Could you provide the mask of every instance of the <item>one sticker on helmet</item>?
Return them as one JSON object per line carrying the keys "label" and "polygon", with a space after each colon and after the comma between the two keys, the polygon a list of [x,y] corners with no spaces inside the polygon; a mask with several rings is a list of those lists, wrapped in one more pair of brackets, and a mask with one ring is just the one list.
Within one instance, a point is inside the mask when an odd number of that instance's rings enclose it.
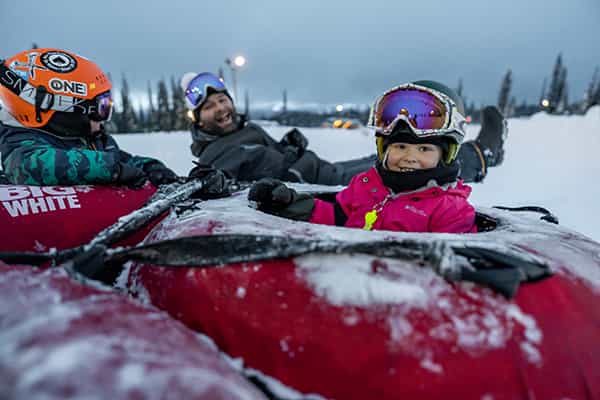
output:
{"label": "one sticker on helmet", "polygon": [[73,71],[77,66],[77,61],[70,55],[61,51],[50,51],[42,54],[41,59],[42,64],[52,71],[60,73],[67,73]]}
{"label": "one sticker on helmet", "polygon": [[87,96],[88,91],[85,83],[74,81],[65,80],[57,78],[54,78],[49,81],[49,85],[52,90],[59,93],[65,93],[80,96]]}

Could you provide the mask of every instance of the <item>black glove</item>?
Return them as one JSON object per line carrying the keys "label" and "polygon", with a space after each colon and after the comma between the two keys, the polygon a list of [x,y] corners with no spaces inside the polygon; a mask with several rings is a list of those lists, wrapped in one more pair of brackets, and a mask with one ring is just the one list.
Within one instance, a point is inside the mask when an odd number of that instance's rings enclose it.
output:
{"label": "black glove", "polygon": [[114,183],[126,185],[132,188],[139,188],[144,185],[148,178],[145,172],[141,169],[130,165],[126,163],[120,162],[118,165],[118,173]]}
{"label": "black glove", "polygon": [[298,156],[301,156],[307,147],[308,145],[308,140],[297,128],[293,128],[293,129],[287,132],[281,140],[280,144],[285,147],[290,147],[295,148]]}
{"label": "black glove", "polygon": [[0,184],[11,184],[11,182],[5,174],[1,171],[0,172]]}
{"label": "black glove", "polygon": [[257,202],[258,209],[264,212],[290,219],[308,221],[310,218],[315,205],[313,196],[306,194],[299,194],[293,189],[287,187],[281,181],[271,178],[263,178],[254,184],[251,188],[248,195],[248,200]]}
{"label": "black glove", "polygon": [[163,164],[158,161],[152,161],[143,165],[143,170],[146,174],[151,183],[155,186],[172,183],[177,181],[177,175]]}
{"label": "black glove", "polygon": [[195,161],[192,162],[196,165],[190,171],[188,175],[188,181],[194,179],[202,179],[212,172],[216,171],[216,170],[213,166],[206,164],[201,164]]}
{"label": "black glove", "polygon": [[223,171],[216,169],[209,165],[196,164],[196,166],[189,172],[188,181],[194,179],[199,179],[204,181],[203,188],[193,195],[194,198],[209,199],[225,197],[230,195],[230,185],[226,175]]}

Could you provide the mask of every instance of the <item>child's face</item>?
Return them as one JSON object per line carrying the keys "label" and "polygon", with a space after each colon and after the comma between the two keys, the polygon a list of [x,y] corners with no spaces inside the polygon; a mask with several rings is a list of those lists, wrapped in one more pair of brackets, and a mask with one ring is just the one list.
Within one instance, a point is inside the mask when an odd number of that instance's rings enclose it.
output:
{"label": "child's face", "polygon": [[435,168],[438,164],[442,155],[442,150],[438,145],[424,143],[422,144],[413,144],[398,142],[388,144],[387,155],[387,168],[392,171],[399,172],[407,172],[417,170]]}

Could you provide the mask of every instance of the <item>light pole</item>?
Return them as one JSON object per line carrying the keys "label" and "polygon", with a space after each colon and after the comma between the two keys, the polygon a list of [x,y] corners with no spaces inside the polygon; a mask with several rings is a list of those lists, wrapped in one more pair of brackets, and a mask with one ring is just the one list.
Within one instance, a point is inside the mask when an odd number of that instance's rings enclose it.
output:
{"label": "light pole", "polygon": [[225,63],[229,66],[231,72],[233,85],[234,97],[237,103],[238,96],[237,89],[237,78],[236,74],[237,70],[244,66],[247,60],[242,55],[238,55],[232,59],[228,58],[225,59]]}

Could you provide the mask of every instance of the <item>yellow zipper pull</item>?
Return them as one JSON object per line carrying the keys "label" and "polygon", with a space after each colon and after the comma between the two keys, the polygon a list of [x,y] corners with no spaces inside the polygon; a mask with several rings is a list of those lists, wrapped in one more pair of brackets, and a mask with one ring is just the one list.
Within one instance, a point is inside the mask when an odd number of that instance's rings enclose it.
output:
{"label": "yellow zipper pull", "polygon": [[365,224],[363,228],[365,230],[372,230],[373,226],[373,225],[376,221],[378,217],[377,211],[376,210],[372,210],[368,212],[367,212],[364,217],[365,221]]}

